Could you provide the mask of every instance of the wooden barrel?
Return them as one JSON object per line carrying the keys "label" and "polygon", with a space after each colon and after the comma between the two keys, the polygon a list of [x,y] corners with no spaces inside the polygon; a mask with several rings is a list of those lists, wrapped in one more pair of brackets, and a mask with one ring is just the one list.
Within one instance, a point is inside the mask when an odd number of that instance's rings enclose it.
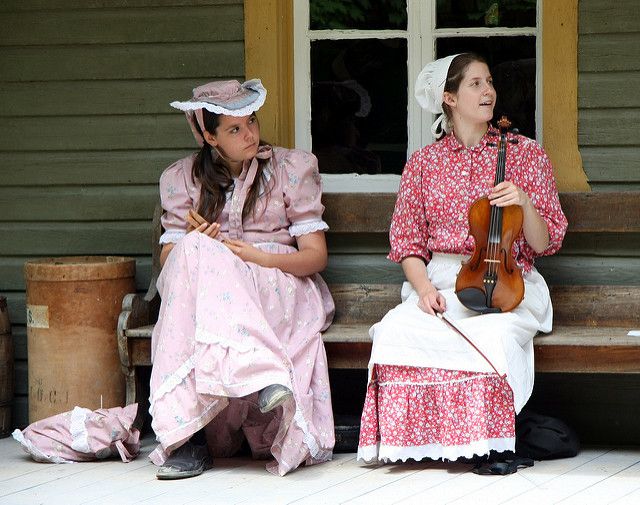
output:
{"label": "wooden barrel", "polygon": [[125,382],[120,365],[116,333],[116,326],[124,295],[135,291],[135,261],[131,258],[107,256],[84,256],[76,257],[49,258],[25,263],[27,316],[29,405],[29,423],[81,406],[92,410],[125,405]]}
{"label": "wooden barrel", "polygon": [[13,399],[14,390],[13,385],[13,345],[11,333],[11,327],[8,312],[6,298],[0,295],[0,438],[8,436],[11,431],[11,406]]}

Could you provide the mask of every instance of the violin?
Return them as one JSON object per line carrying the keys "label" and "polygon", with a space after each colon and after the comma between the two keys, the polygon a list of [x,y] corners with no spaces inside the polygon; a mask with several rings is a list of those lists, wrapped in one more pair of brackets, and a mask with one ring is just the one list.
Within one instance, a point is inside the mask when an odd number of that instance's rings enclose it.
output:
{"label": "violin", "polygon": [[[490,204],[488,198],[484,197],[471,204],[468,217],[470,233],[475,238],[475,249],[470,259],[463,263],[456,280],[455,291],[458,298],[464,306],[481,314],[490,313],[507,312],[517,307],[524,297],[524,283],[520,267],[516,263],[511,251],[514,242],[521,233],[523,222],[522,207],[515,205],[500,207]],[[504,115],[498,122],[499,132],[497,165],[494,186],[504,181],[507,144],[517,144],[517,139],[507,139],[507,132],[511,125],[510,121]]]}

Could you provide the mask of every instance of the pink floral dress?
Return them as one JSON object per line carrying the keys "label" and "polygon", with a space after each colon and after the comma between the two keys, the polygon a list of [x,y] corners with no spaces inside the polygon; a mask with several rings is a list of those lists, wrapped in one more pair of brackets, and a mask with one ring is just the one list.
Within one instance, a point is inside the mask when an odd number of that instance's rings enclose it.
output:
{"label": "pink floral dress", "polygon": [[[155,464],[162,464],[168,454],[201,428],[205,428],[208,443],[214,457],[234,455],[246,437],[255,458],[276,458],[266,466],[270,472],[283,475],[305,462],[311,464],[331,459],[334,442],[334,433],[326,357],[321,336],[332,320],[334,307],[329,291],[320,276],[298,277],[276,269],[243,262],[220,242],[227,237],[241,239],[269,252],[283,254],[295,252],[296,236],[329,228],[322,219],[321,184],[315,157],[308,152],[267,147],[260,149],[257,157],[268,160],[264,170],[266,181],[255,181],[258,159],[247,162],[227,197],[227,202],[219,220],[222,234],[214,240],[198,232],[188,233],[185,218],[190,208],[197,209],[201,186],[191,178],[192,156],[176,162],[163,173],[160,182],[160,193],[164,210],[162,243],[175,243],[157,282],[162,301],[159,317],[153,333],[150,408],[153,428],[160,444],[150,457]],[[282,384],[293,390],[293,398],[267,415],[257,409],[257,392],[270,384]],[[243,220],[241,214],[248,190],[252,184],[262,184],[256,211]]]}
{"label": "pink floral dress", "polygon": [[[399,263],[408,256],[418,256],[426,262],[429,279],[446,299],[447,313],[497,368],[499,374],[465,341],[436,317],[424,313],[417,305],[419,297],[408,281],[403,286],[401,303],[370,329],[373,345],[369,368],[370,378],[363,410],[358,455],[358,459],[389,461],[430,458],[451,460],[496,451],[515,450],[515,417],[532,393],[534,372],[532,339],[538,331],[551,332],[552,310],[547,284],[533,266],[535,252],[521,235],[514,244],[513,254],[523,271],[526,297],[517,308],[507,313],[479,315],[462,306],[455,295],[455,279],[461,263],[473,252],[473,237],[469,235],[468,211],[474,201],[488,194],[494,184],[497,150],[493,145],[497,131],[491,127],[478,145],[466,149],[452,134],[414,153],[405,167],[390,229],[390,259]],[[552,254],[560,248],[568,223],[560,207],[551,165],[542,148],[530,139],[517,135],[518,144],[508,146],[505,179],[512,181],[526,192],[549,227],[550,244],[544,254]]]}

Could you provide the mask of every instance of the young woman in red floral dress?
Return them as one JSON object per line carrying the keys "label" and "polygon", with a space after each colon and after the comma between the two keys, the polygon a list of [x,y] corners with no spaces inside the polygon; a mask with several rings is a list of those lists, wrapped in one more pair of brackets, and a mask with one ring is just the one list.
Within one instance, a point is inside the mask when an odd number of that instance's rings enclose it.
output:
{"label": "young woman in red floral dress", "polygon": [[[367,461],[402,461],[428,458],[449,460],[515,449],[515,417],[531,395],[534,373],[533,338],[538,331],[550,332],[552,323],[552,309],[547,284],[533,266],[535,257],[554,253],[560,248],[568,223],[561,209],[550,162],[541,146],[526,136],[507,134],[518,144],[508,144],[505,181],[493,187],[497,162],[496,129],[490,125],[497,96],[487,64],[474,54],[458,54],[428,63],[417,79],[415,93],[421,107],[440,115],[431,129],[441,139],[412,154],[404,169],[390,230],[390,259],[401,264],[407,279],[402,288],[402,302],[369,330],[374,343],[369,366],[369,383],[362,417],[358,458]],[[454,293],[456,277],[461,264],[473,252],[474,238],[469,234],[468,211],[473,202],[485,196],[496,206],[520,205],[524,215],[523,231],[514,244],[512,252],[524,275],[525,299],[511,312],[480,315],[463,307]],[[498,372],[466,341],[436,316],[445,311],[491,362]]]}

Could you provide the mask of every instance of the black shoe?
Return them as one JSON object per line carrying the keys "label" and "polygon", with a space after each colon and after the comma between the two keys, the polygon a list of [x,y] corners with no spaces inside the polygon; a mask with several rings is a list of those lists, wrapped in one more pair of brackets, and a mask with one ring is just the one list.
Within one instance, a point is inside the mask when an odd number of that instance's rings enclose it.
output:
{"label": "black shoe", "polygon": [[292,391],[285,386],[278,384],[273,384],[260,391],[258,401],[259,410],[263,413],[267,413],[283,403],[292,395]]}
{"label": "black shoe", "polygon": [[512,459],[506,459],[502,461],[489,461],[475,466],[471,472],[481,475],[507,475],[515,473],[520,468],[532,467],[534,465],[534,461],[529,458],[515,457]]}
{"label": "black shoe", "polygon": [[159,480],[169,480],[193,477],[199,475],[206,469],[211,468],[211,458],[206,445],[196,445],[189,441],[175,450],[158,470],[156,475]]}

